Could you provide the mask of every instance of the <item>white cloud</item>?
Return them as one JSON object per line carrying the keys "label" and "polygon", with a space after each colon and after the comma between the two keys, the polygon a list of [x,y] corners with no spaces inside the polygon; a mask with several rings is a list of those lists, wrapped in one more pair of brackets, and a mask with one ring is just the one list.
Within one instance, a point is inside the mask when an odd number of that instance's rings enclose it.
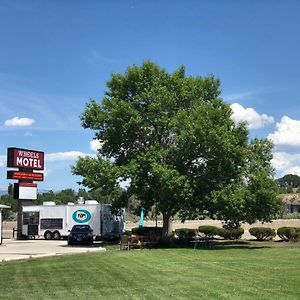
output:
{"label": "white cloud", "polygon": [[45,161],[48,162],[58,161],[75,160],[81,156],[85,156],[89,155],[79,151],[67,151],[69,152],[64,152],[50,153],[45,155]]}
{"label": "white cloud", "polygon": [[11,126],[21,126],[23,127],[27,126],[31,126],[34,122],[35,124],[35,120],[28,118],[24,118],[14,117],[14,118],[7,120],[4,122],[4,126],[10,127]]}
{"label": "white cloud", "polygon": [[237,103],[234,103],[230,105],[230,106],[233,112],[232,117],[235,122],[247,121],[249,129],[256,129],[264,127],[264,126],[269,124],[274,123],[274,118],[265,114],[260,114],[256,112],[253,108],[245,108],[241,105]]}
{"label": "white cloud", "polygon": [[288,168],[285,172],[285,174],[291,174],[300,176],[300,167],[298,166],[294,166],[296,167],[293,167],[289,169]]}
{"label": "white cloud", "polygon": [[99,150],[97,149],[101,149],[103,145],[103,142],[100,140],[94,139],[96,140],[92,140],[90,143],[90,149],[96,152]]}
{"label": "white cloud", "polygon": [[298,175],[298,171],[300,176],[300,153],[293,154],[285,152],[274,152],[273,155],[272,164],[276,170],[276,171],[281,173],[281,175],[290,174],[294,174]]}
{"label": "white cloud", "polygon": [[[38,128],[32,128],[32,130],[45,131],[83,131],[77,116],[82,113],[82,108],[85,104],[84,96],[80,95],[47,93],[38,93],[24,89],[20,90],[18,88],[19,84],[15,83],[15,87],[14,92],[0,89],[0,106],[2,115],[6,115],[14,117],[17,116],[21,117],[24,116],[39,116],[39,120],[34,123],[34,125],[38,123]],[[57,109],[56,103],[62,103],[69,109]],[[1,120],[3,126],[5,119]],[[22,85],[28,83],[22,81]],[[32,115],[24,115],[28,112]],[[9,129],[13,127],[5,127]]]}
{"label": "white cloud", "polygon": [[268,135],[268,139],[270,139],[275,145],[296,146],[300,146],[300,121],[296,120],[294,120],[286,116],[283,116],[280,122],[276,124],[276,131],[273,133]]}
{"label": "white cloud", "polygon": [[225,95],[223,97],[224,99],[229,102],[237,101],[241,101],[242,99],[249,98],[249,97],[254,95],[256,93],[253,91],[248,91],[244,92],[236,93]]}
{"label": "white cloud", "polygon": [[298,160],[300,163],[300,154],[290,154],[286,152],[274,152],[273,155],[272,164],[277,171],[282,171],[292,167],[293,164],[297,163]]}

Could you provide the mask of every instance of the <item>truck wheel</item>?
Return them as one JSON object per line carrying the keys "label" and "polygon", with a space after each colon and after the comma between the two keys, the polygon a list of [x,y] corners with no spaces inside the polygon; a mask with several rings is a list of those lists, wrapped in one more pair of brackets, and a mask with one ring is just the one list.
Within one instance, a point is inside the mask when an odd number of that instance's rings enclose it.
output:
{"label": "truck wheel", "polygon": [[61,238],[61,236],[59,232],[57,231],[56,230],[53,234],[53,238],[56,240],[60,240]]}
{"label": "truck wheel", "polygon": [[46,231],[44,235],[44,238],[47,240],[52,240],[53,239],[53,235],[52,232],[48,231]]}

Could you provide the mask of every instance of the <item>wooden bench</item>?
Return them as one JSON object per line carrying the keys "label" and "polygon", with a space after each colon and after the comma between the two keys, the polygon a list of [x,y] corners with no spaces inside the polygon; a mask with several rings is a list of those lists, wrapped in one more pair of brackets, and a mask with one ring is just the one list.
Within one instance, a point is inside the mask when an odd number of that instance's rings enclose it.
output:
{"label": "wooden bench", "polygon": [[132,248],[140,248],[151,247],[157,245],[159,240],[158,236],[153,234],[149,234],[151,235],[142,235],[144,236],[138,235],[132,235],[130,239]]}

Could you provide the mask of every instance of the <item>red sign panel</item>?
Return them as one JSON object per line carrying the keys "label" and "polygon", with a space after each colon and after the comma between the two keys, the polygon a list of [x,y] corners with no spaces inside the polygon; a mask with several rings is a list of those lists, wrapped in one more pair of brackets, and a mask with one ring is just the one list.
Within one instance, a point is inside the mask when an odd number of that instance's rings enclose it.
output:
{"label": "red sign panel", "polygon": [[7,165],[7,167],[13,167],[31,169],[40,170],[44,170],[44,152],[43,152],[32,150],[16,148],[8,148]]}
{"label": "red sign panel", "polygon": [[44,179],[44,174],[42,173],[23,172],[20,171],[8,171],[7,174],[7,179],[25,180],[38,181],[43,181]]}
{"label": "red sign panel", "polygon": [[19,187],[26,187],[37,188],[37,184],[31,183],[18,183]]}

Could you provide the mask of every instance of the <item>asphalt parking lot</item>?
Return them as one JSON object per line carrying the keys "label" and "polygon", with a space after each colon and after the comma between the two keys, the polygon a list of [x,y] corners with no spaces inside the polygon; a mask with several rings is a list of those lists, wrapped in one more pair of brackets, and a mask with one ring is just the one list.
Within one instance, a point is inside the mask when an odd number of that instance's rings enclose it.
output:
{"label": "asphalt parking lot", "polygon": [[90,246],[79,245],[75,246],[68,246],[66,240],[46,240],[42,239],[30,240],[26,240],[4,239],[2,245],[0,245],[0,261],[5,261],[26,259],[33,258],[52,256],[59,255],[65,255],[77,253],[97,252],[106,251],[106,249],[102,247],[100,242],[94,242],[94,244]]}

